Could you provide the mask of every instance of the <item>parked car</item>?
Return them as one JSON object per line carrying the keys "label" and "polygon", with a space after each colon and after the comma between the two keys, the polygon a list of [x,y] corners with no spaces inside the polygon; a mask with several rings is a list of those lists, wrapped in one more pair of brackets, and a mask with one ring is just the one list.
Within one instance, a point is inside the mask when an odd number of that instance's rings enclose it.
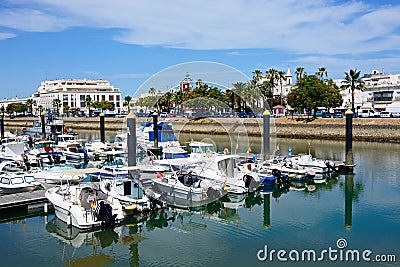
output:
{"label": "parked car", "polygon": [[393,117],[391,113],[392,112],[386,111],[382,111],[380,114],[382,118],[388,118]]}
{"label": "parked car", "polygon": [[379,117],[380,117],[380,112],[377,110],[373,108],[360,108],[357,113],[358,117],[362,118]]}
{"label": "parked car", "polygon": [[322,114],[322,118],[331,118],[332,116],[332,114],[328,112],[323,112]]}
{"label": "parked car", "polygon": [[334,113],[333,113],[332,117],[335,118],[343,118],[343,113],[341,112],[336,112]]}

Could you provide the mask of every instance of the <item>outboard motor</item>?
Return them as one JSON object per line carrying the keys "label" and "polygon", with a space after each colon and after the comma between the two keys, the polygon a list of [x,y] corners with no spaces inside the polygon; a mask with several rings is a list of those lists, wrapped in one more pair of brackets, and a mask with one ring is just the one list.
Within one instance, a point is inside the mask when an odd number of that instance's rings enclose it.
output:
{"label": "outboard motor", "polygon": [[274,169],[272,170],[272,174],[276,179],[280,179],[281,177],[281,173],[278,169]]}
{"label": "outboard motor", "polygon": [[221,197],[220,192],[219,190],[216,190],[211,187],[210,186],[207,190],[207,195],[208,199],[213,200],[215,200]]}
{"label": "outboard motor", "polygon": [[328,160],[327,161],[326,159],[325,164],[327,167],[329,171],[334,171],[336,167],[335,165],[336,164]]}
{"label": "outboard motor", "polygon": [[147,188],[148,189],[144,190],[145,195],[149,198],[150,202],[150,210],[155,210],[159,208],[157,207],[163,208],[164,204],[164,202],[157,198],[156,198],[155,194],[151,189]]}
{"label": "outboard motor", "polygon": [[116,224],[115,220],[117,215],[115,213],[113,216],[112,211],[112,207],[108,204],[103,201],[100,201],[98,206],[96,207],[95,216],[96,214],[97,221],[102,221],[103,225],[107,227],[114,228]]}

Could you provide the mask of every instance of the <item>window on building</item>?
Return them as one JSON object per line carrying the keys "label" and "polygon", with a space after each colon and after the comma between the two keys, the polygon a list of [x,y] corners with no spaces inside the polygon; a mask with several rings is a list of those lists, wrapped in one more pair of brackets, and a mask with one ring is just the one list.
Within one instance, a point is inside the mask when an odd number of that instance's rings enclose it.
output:
{"label": "window on building", "polygon": [[109,101],[114,101],[114,96],[113,95],[109,95]]}

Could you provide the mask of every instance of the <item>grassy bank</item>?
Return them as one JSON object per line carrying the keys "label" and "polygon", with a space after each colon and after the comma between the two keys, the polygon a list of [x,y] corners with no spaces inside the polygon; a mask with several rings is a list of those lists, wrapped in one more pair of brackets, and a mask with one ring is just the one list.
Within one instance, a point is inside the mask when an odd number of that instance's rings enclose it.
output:
{"label": "grassy bank", "polygon": [[[336,140],[344,140],[345,136],[345,119],[325,119],[320,118],[310,122],[300,121],[284,118],[278,118],[276,119],[271,119],[271,134],[278,137],[295,138],[327,139]],[[184,118],[172,118],[174,130],[178,132],[206,134],[236,134],[254,136],[261,136],[262,132],[262,119],[258,118],[208,118],[196,120],[191,120]],[[362,141],[385,142],[400,143],[400,118],[354,118],[353,123],[353,139]],[[99,130],[99,118],[66,118],[64,120],[67,128],[83,130]],[[32,126],[33,122],[36,118],[19,118],[9,119],[5,118],[5,124],[6,128],[19,130],[23,128]],[[105,118],[106,130],[120,130],[125,128],[125,119],[121,118]],[[138,123],[146,120],[143,118],[137,118]]]}

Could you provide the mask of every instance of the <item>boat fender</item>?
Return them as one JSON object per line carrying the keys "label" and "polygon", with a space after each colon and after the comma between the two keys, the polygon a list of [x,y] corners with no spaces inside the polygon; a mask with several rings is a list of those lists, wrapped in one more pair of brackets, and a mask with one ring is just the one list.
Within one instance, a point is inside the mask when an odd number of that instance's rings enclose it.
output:
{"label": "boat fender", "polygon": [[224,148],[223,153],[225,154],[223,155],[228,155],[229,151],[228,148]]}

